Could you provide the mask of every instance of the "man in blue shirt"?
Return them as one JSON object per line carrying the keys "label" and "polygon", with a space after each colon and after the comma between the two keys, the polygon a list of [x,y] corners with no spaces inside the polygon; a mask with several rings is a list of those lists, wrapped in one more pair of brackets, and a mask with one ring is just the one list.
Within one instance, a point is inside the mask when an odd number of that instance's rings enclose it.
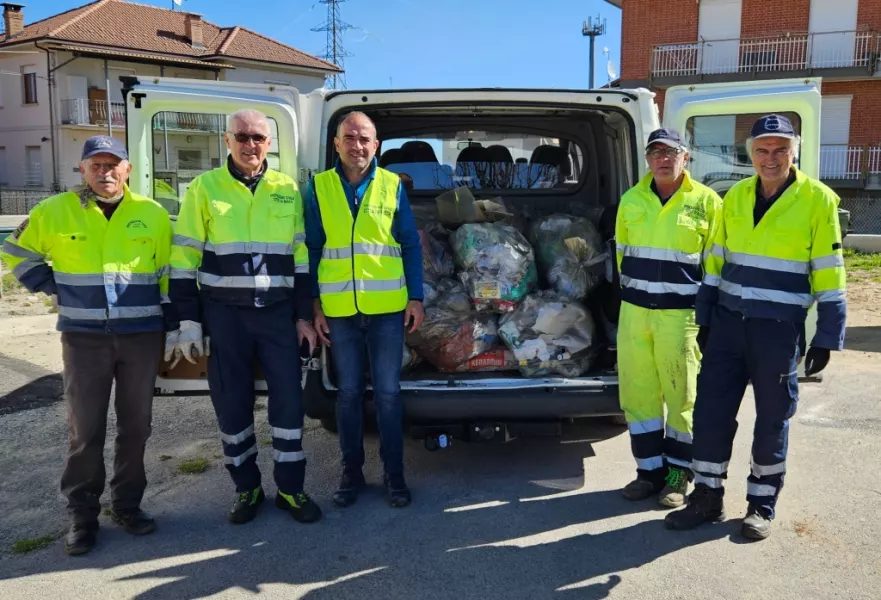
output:
{"label": "man in blue shirt", "polygon": [[[391,507],[402,507],[410,504],[411,496],[403,476],[403,412],[400,397],[400,377],[405,331],[415,332],[424,319],[422,281],[423,277],[421,247],[415,222],[403,184],[395,176],[379,168],[375,156],[379,144],[374,123],[364,113],[352,112],[339,123],[334,143],[339,158],[333,171],[316,176],[334,184],[323,187],[314,180],[304,190],[306,233],[314,302],[314,325],[322,342],[333,348],[333,363],[338,393],[336,414],[342,457],[343,476],[332,501],[341,508],[356,502],[358,492],[365,484],[362,468],[364,463],[363,436],[363,402],[366,385],[366,360],[369,355],[371,381],[381,441],[380,453],[384,464],[384,482]],[[361,204],[372,204],[371,194],[396,193],[397,200],[391,227],[391,237],[397,245],[384,247],[383,256],[400,257],[406,282],[406,307],[401,296],[401,308],[384,314],[363,314],[355,301],[355,314],[350,316],[325,316],[330,301],[327,297],[323,306],[319,278],[322,255],[329,261],[342,249],[325,249],[327,238],[325,226],[332,227],[337,219],[347,215],[322,214],[331,206],[340,206],[327,190],[339,189],[337,182],[341,185],[354,221],[352,236],[359,230]],[[371,283],[370,273],[359,273],[354,258],[352,279],[359,285]],[[375,179],[389,180],[388,175],[394,176],[396,191],[372,184]],[[352,255],[364,252],[363,245],[350,241]],[[323,190],[319,199],[316,190]],[[372,219],[369,212],[363,219]]]}

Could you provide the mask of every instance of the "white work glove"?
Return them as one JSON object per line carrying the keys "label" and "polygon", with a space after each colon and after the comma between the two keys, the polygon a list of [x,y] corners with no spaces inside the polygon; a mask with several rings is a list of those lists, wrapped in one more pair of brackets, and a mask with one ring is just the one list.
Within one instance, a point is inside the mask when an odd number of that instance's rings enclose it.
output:
{"label": "white work glove", "polygon": [[209,338],[203,338],[201,324],[193,321],[181,321],[179,330],[166,333],[165,361],[171,363],[170,368],[174,368],[182,358],[195,365],[201,356],[208,356],[210,349],[210,343]]}

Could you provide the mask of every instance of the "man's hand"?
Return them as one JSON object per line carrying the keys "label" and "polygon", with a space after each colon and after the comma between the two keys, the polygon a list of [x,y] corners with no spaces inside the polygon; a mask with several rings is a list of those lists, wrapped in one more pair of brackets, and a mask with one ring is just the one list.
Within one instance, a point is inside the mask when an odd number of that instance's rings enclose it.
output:
{"label": "man's hand", "polygon": [[709,333],[710,329],[709,326],[700,326],[699,329],[696,340],[701,353],[705,352],[706,347],[709,337]]}
{"label": "man's hand", "polygon": [[813,346],[809,348],[806,356],[805,369],[806,376],[810,376],[818,373],[824,370],[830,359],[830,350]]}
{"label": "man's hand", "polygon": [[413,333],[420,327],[424,319],[425,315],[423,304],[422,301],[410,300],[406,306],[404,318],[405,328],[408,327],[407,333]]}
{"label": "man's hand", "polygon": [[302,346],[304,339],[308,340],[309,346],[309,352],[310,356],[313,354],[317,345],[318,336],[312,325],[308,322],[301,319],[296,322],[298,341],[298,345]]}
{"label": "man's hand", "polygon": [[327,319],[322,310],[321,306],[320,299],[315,299],[313,303],[313,324],[319,340],[327,346],[331,346],[330,335],[330,330]]}

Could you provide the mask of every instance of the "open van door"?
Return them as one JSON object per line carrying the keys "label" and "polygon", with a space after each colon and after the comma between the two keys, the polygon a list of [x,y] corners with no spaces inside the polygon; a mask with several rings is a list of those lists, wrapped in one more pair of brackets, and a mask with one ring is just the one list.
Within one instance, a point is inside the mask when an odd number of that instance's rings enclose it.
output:
{"label": "open van door", "polygon": [[[818,78],[707,84],[670,87],[666,93],[663,122],[665,126],[676,129],[686,135],[691,145],[689,170],[693,177],[712,188],[722,196],[738,181],[753,176],[755,172],[745,148],[745,141],[755,120],[764,114],[779,113],[789,117],[801,138],[800,153],[797,162],[798,168],[810,177],[819,179],[821,82]],[[806,324],[806,336],[809,344],[816,330],[817,313],[814,306],[809,312]],[[804,378],[804,360],[799,367],[800,376]]]}
{"label": "open van door", "polygon": [[[215,81],[125,77],[123,81],[126,104],[127,142],[132,168],[129,184],[132,191],[155,199],[166,207],[174,219],[189,182],[202,173],[225,164],[227,153],[224,137],[227,115],[243,108],[256,109],[266,114],[270,121],[272,140],[268,160],[270,167],[298,179],[297,156],[300,135],[297,118],[300,96],[296,89],[283,86],[230,83]],[[160,365],[155,386],[155,395],[207,394],[207,360],[203,358],[195,365],[182,359],[172,370],[164,360]],[[266,388],[259,366],[255,364],[255,390],[265,392]]]}

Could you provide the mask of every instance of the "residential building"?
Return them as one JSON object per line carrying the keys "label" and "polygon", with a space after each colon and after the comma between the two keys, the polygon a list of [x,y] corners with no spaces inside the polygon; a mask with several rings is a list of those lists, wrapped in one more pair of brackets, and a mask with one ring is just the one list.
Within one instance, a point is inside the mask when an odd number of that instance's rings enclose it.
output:
{"label": "residential building", "polygon": [[[323,87],[326,76],[340,72],[337,66],[240,26],[220,27],[195,14],[158,8],[121,0],[99,0],[26,26],[24,5],[2,2],[4,31],[0,38],[0,184],[13,188],[62,189],[81,183],[77,160],[84,139],[105,132],[125,140],[125,109],[121,77],[175,77],[295,86],[304,92]],[[222,136],[225,126],[224,115],[196,115],[168,112],[155,117],[153,149],[159,163],[164,160],[165,172],[156,174],[178,192],[197,173],[220,164],[227,154]]]}
{"label": "residential building", "polygon": [[[821,178],[841,195],[843,206],[857,197],[866,202],[862,212],[855,212],[853,225],[860,228],[859,218],[870,218],[881,234],[881,84],[881,65],[879,61],[881,22],[881,0],[792,0],[769,7],[767,3],[752,0],[606,0],[622,10],[622,49],[620,87],[646,87],[655,91],[662,112],[665,89],[671,86],[723,81],[747,82],[759,79],[822,77],[821,142]],[[722,116],[695,118],[688,129],[699,161],[691,167],[706,178],[737,163],[748,167],[744,144],[753,116]]]}

